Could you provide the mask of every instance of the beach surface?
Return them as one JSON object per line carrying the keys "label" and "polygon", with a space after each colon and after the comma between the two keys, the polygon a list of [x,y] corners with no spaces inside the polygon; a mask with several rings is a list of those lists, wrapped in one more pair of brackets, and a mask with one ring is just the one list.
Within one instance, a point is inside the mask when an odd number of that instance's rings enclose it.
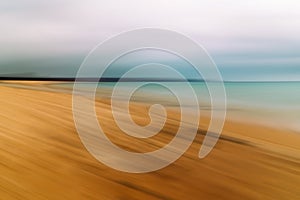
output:
{"label": "beach surface", "polygon": [[[300,199],[300,133],[292,129],[268,126],[261,123],[257,124],[242,118],[236,121],[229,111],[220,139],[210,154],[203,159],[199,159],[198,154],[209,123],[208,112],[201,116],[198,134],[189,149],[175,162],[163,169],[153,172],[142,174],[134,174],[117,171],[99,162],[86,150],[77,133],[72,114],[72,93],[66,89],[60,90],[53,87],[51,82],[6,82],[0,84],[0,186],[0,199],[102,199],[239,199]],[[118,128],[113,119],[110,106],[110,99],[100,98],[96,100],[96,110],[103,129],[109,138],[117,145],[129,151],[138,152],[146,152],[155,150],[162,147],[172,140],[177,131],[180,119],[180,114],[177,108],[171,107],[167,109],[168,118],[164,127],[158,135],[147,139],[137,139],[124,134]],[[147,113],[150,105],[139,102],[131,102],[130,111],[133,119],[137,124],[146,125],[150,121]]]}

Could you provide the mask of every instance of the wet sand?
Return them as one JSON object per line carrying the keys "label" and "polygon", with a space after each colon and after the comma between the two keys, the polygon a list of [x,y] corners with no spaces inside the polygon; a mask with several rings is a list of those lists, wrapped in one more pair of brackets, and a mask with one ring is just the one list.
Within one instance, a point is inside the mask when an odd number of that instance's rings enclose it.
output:
{"label": "wet sand", "polygon": [[[245,120],[234,121],[229,114],[221,137],[213,151],[205,159],[199,159],[198,154],[209,120],[206,116],[201,117],[199,130],[195,140],[186,153],[179,159],[169,166],[158,171],[144,174],[133,174],[116,171],[104,165],[91,156],[81,142],[75,128],[72,113],[72,95],[68,92],[57,92],[46,83],[34,83],[15,82],[0,85],[0,175],[0,199],[131,199],[296,199],[300,199],[300,134],[289,130],[269,127],[251,123]],[[176,108],[168,108],[168,121],[160,134],[149,139],[138,140],[123,134],[116,126],[112,118],[109,99],[99,99],[96,104],[101,124],[111,140],[116,144],[129,151],[144,152],[154,150],[163,146],[171,140],[176,132],[179,121],[179,114]],[[150,105],[139,103],[131,103],[131,114],[136,123],[143,125],[148,124],[147,111]]]}

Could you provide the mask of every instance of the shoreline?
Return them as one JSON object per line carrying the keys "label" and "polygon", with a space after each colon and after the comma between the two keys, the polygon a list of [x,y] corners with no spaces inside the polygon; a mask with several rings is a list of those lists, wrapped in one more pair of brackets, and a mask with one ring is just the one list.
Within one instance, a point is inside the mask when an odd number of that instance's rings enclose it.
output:
{"label": "shoreline", "polygon": [[[96,199],[100,197],[111,199],[122,197],[126,199],[182,199],[191,194],[194,199],[205,198],[239,199],[245,197],[252,199],[296,199],[300,192],[300,135],[292,131],[266,127],[248,122],[237,122],[227,118],[221,137],[216,146],[206,158],[198,159],[198,153],[210,118],[205,114],[200,120],[199,132],[190,148],[182,157],[168,167],[155,172],[144,174],[132,174],[124,173],[113,170],[94,159],[86,150],[80,141],[74,125],[72,113],[72,94],[61,92],[43,91],[46,86],[41,83],[33,83],[36,90],[4,86],[0,86],[1,97],[0,102],[1,113],[0,118],[0,174],[0,196],[6,199],[22,198],[37,199],[51,198],[60,199],[78,199],[87,198]],[[101,113],[104,129],[109,130],[108,137],[116,144],[130,151],[145,152],[157,149],[162,146],[171,139],[178,123],[178,114],[176,110],[168,108],[170,116],[161,134],[156,137],[140,141],[124,135],[113,125],[109,99],[100,99],[96,101],[97,113]],[[147,124],[147,112],[148,105],[141,103],[133,103],[131,107],[133,119],[139,124],[143,125]]]}

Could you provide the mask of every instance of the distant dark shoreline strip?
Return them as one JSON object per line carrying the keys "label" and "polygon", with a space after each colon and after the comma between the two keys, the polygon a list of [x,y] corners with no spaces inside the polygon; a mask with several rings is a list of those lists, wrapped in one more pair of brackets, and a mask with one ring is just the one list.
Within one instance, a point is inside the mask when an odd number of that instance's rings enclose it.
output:
{"label": "distant dark shoreline strip", "polygon": [[204,82],[203,80],[191,79],[186,80],[174,79],[165,79],[145,78],[121,78],[123,79],[117,78],[109,78],[103,77],[99,79],[99,78],[87,78],[59,77],[0,77],[0,80],[17,81],[49,81],[68,82],[72,82],[76,81],[83,82],[187,82],[185,81],[192,82]]}
{"label": "distant dark shoreline strip", "polygon": [[[0,77],[0,81],[47,81],[68,82],[73,82],[77,81],[82,82],[205,82],[204,80],[200,79],[189,79],[185,80],[177,79],[167,79],[147,78],[125,78],[119,79],[121,78],[107,77],[103,77],[99,79],[100,78],[92,77],[77,78],[71,77],[10,77],[6,76],[4,77]],[[300,81],[230,81],[226,80],[228,81],[222,81],[225,83],[285,83],[296,82],[300,82]],[[210,80],[206,82],[218,82],[220,81],[216,81]]]}

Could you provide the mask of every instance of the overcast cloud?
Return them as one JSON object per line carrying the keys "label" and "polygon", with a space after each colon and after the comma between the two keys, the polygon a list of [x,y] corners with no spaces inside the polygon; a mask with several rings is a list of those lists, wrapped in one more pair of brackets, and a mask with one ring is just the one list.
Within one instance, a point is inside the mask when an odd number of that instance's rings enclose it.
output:
{"label": "overcast cloud", "polygon": [[[260,73],[260,67],[269,67],[275,74],[278,67],[286,67],[293,68],[293,80],[300,80],[300,25],[300,2],[295,0],[276,1],[272,0],[236,1],[231,0],[223,1],[171,1],[164,0],[156,1],[150,0],[118,1],[114,0],[110,1],[57,1],[30,0],[24,1],[11,0],[0,2],[0,25],[1,29],[0,44],[0,73],[26,72],[26,66],[35,71],[38,66],[44,69],[52,67],[52,71],[60,65],[69,65],[65,68],[77,68],[83,58],[95,45],[119,32],[137,28],[148,27],[164,28],[178,31],[192,38],[205,47],[224,73],[225,79],[239,79],[225,69],[255,67],[256,73]],[[287,73],[280,78],[275,75],[276,79],[288,79],[291,74]],[[266,74],[259,74],[266,79],[273,79]],[[248,73],[246,79],[255,79],[255,76],[251,77]],[[66,59],[74,59],[74,61],[66,61]],[[53,58],[57,60],[51,64]],[[20,66],[20,61],[24,66]]]}

